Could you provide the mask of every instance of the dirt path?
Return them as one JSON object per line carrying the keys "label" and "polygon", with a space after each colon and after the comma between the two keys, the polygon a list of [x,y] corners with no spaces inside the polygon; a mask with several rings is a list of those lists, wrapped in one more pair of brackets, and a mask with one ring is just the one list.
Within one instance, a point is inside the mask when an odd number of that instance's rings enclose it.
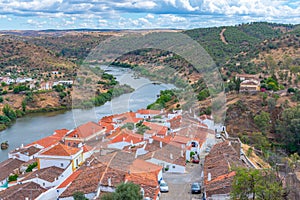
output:
{"label": "dirt path", "polygon": [[222,29],[222,31],[220,33],[220,39],[221,39],[223,43],[228,44],[228,43],[225,38],[223,33],[225,32],[226,28]]}

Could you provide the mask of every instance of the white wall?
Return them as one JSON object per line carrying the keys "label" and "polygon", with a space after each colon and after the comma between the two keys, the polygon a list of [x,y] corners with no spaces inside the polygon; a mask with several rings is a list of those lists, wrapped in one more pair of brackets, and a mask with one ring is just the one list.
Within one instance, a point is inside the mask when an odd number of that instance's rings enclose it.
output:
{"label": "white wall", "polygon": [[56,200],[58,197],[58,193],[56,188],[52,188],[43,193],[38,197],[34,200]]}
{"label": "white wall", "polygon": [[158,175],[158,181],[162,180],[163,178],[162,171],[161,169]]}
{"label": "white wall", "polygon": [[[126,146],[131,145],[131,143],[124,141],[116,143],[108,144],[108,148],[111,148],[122,149]],[[141,141],[143,142],[140,142],[132,145],[136,146],[142,144],[146,143],[144,142],[146,141]]]}
{"label": "white wall", "polygon": [[[40,158],[39,161],[40,159],[40,169],[42,169],[48,167],[54,166],[65,169],[65,168],[69,167],[68,166],[71,162],[71,161],[67,159],[63,160],[65,159],[51,159],[47,158],[49,159]],[[63,165],[63,166],[61,165],[62,163]]]}
{"label": "white wall", "polygon": [[111,148],[122,149],[126,146],[130,145],[130,143],[125,141],[120,142],[116,143],[108,144],[108,148]]}
{"label": "white wall", "polygon": [[35,158],[38,154],[38,153],[35,154],[30,156],[23,154],[22,154],[19,152],[15,153],[12,154],[10,152],[8,155],[8,158],[15,158],[19,160],[21,160],[25,162],[29,162],[28,161]]}
{"label": "white wall", "polygon": [[159,165],[165,167],[163,168],[169,167],[169,170],[166,172],[179,173],[184,173],[185,171],[185,166],[182,166],[170,163],[160,160],[153,158],[150,159],[145,161],[149,162]]}

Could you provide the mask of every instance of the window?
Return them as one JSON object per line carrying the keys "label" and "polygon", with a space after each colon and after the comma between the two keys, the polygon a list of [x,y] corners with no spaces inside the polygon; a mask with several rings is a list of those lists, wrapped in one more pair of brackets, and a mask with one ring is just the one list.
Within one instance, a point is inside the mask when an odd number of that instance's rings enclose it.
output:
{"label": "window", "polygon": [[45,183],[43,183],[43,186],[45,186]]}
{"label": "window", "polygon": [[65,164],[61,163],[61,167],[64,167],[64,165]]}
{"label": "window", "polygon": [[177,166],[173,165],[172,168],[175,168]]}

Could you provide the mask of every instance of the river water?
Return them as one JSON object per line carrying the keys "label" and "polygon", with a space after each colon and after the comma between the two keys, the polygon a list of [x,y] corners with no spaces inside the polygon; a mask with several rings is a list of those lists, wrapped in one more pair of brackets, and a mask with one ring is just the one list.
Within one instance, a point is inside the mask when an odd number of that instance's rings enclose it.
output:
{"label": "river water", "polygon": [[97,122],[100,118],[113,114],[122,113],[128,111],[136,111],[139,109],[144,108],[155,101],[160,91],[163,90],[174,88],[174,85],[168,84],[153,84],[153,82],[145,78],[136,78],[133,73],[132,70],[115,67],[111,67],[101,66],[107,73],[114,75],[121,84],[127,84],[136,90],[132,93],[124,94],[101,106],[86,110],[77,109],[66,111],[58,111],[47,113],[38,113],[30,114],[16,120],[16,122],[10,127],[5,130],[0,132],[0,141],[8,141],[10,147],[6,150],[0,150],[0,162],[8,158],[8,153],[23,144],[25,145],[42,138],[50,135],[57,129],[65,128],[70,130],[79,125],[89,121],[93,121]]}

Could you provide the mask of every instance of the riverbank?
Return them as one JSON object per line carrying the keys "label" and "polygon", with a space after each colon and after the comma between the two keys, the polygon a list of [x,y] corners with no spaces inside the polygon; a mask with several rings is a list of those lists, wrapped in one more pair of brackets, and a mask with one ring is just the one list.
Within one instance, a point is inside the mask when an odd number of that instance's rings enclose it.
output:
{"label": "riverbank", "polygon": [[69,108],[48,112],[32,112],[27,114],[20,118],[17,118],[15,123],[14,123],[6,129],[0,132],[0,142],[4,141],[8,141],[10,147],[6,150],[0,151],[0,161],[7,159],[8,153],[23,144],[25,145],[50,135],[57,129],[66,129],[71,130],[81,124],[91,121],[97,122],[105,116],[122,113],[130,111],[137,111],[138,109],[145,108],[150,104],[156,101],[157,97],[160,93],[160,91],[175,88],[175,85],[165,84],[156,84],[148,79],[141,77],[139,79],[135,79],[134,72],[131,70],[126,70],[116,67],[105,68],[109,74],[113,74],[120,83],[121,84],[127,84],[135,90],[129,93],[123,94],[118,97],[115,97],[100,106],[96,106],[91,109],[74,109],[70,110]]}
{"label": "riverbank", "polygon": [[[25,112],[23,112],[23,115],[18,117],[17,118],[17,119],[22,118],[34,113],[38,114],[49,113],[57,111],[66,111],[71,110],[71,108],[66,106],[61,106],[57,107],[43,108],[41,108],[33,110],[29,110]],[[12,122],[11,120],[9,124],[0,124],[0,131],[2,131],[8,128],[14,124],[15,122],[16,124],[16,120],[13,120]],[[3,117],[2,115],[1,117]]]}

